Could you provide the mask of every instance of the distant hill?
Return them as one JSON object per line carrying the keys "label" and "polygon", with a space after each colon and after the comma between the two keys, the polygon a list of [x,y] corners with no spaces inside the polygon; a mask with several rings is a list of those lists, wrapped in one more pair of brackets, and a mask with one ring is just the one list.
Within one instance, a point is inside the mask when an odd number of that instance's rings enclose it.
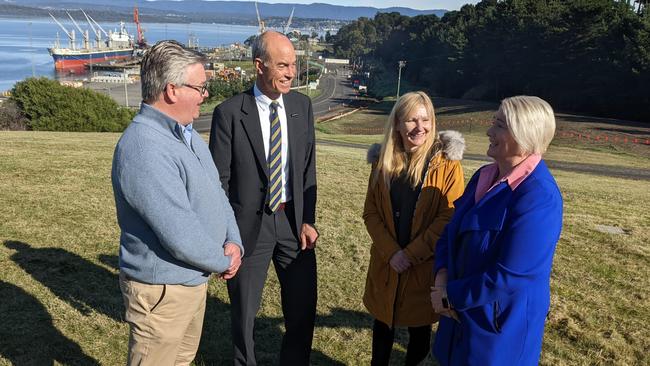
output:
{"label": "distant hill", "polygon": [[[224,18],[256,20],[254,1],[221,1],[187,0],[176,1],[164,0],[137,2],[142,16],[146,16],[147,11],[152,11],[158,16],[172,16],[177,15],[188,18],[188,21],[196,21],[194,17],[219,20]],[[396,7],[381,9],[370,7],[349,7],[318,3],[306,5],[302,4],[271,4],[259,2],[258,5],[262,18],[277,17],[288,17],[293,7],[295,7],[294,18],[343,20],[348,21],[363,17],[373,18],[377,12],[398,12],[403,15],[412,16],[434,14],[441,17],[447,10],[418,10],[402,7]],[[10,4],[33,7],[47,7],[51,9],[74,9],[83,8],[87,10],[111,8],[118,8],[131,9],[136,2],[132,0],[80,0],[64,1],[42,0],[30,0],[10,1],[6,0],[0,4]]]}

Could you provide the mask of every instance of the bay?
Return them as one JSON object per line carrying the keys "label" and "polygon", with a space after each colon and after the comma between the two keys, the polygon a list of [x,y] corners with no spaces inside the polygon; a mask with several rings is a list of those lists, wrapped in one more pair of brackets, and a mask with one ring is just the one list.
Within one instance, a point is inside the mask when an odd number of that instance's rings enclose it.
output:
{"label": "bay", "polygon": [[[48,53],[47,48],[52,47],[59,32],[61,47],[68,47],[68,40],[66,35],[52,19],[26,19],[0,18],[0,92],[11,89],[16,82],[32,76],[44,76],[52,78],[65,79],[79,78],[79,75],[59,74],[55,73],[52,57]],[[141,25],[144,29],[146,39],[149,45],[164,39],[173,39],[186,44],[192,35],[201,47],[216,47],[244,41],[249,37],[257,33],[259,27],[241,25],[193,23],[189,24],[169,23],[152,23]],[[67,30],[75,29],[78,41],[81,36],[70,20],[58,19]],[[119,23],[99,22],[106,31],[119,29]],[[136,37],[136,26],[132,23],[125,22],[128,33]],[[90,29],[84,19],[75,19],[82,29]],[[92,30],[89,30],[92,39]]]}

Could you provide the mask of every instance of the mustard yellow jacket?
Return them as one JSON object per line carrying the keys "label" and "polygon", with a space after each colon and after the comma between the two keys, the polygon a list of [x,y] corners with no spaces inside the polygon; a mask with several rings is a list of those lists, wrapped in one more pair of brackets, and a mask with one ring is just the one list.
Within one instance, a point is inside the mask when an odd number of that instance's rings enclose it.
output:
{"label": "mustard yellow jacket", "polygon": [[[413,327],[431,324],[437,321],[438,317],[433,311],[430,301],[430,287],[434,284],[433,269],[435,246],[445,226],[452,217],[454,209],[453,202],[462,195],[464,187],[464,177],[460,162],[464,148],[464,140],[458,131],[443,131],[438,135],[443,143],[443,152],[433,157],[430,162],[415,209],[411,229],[411,240],[404,250],[412,265],[409,269],[400,274],[393,270],[389,263],[390,258],[401,249],[398,243],[394,223],[389,189],[384,183],[373,184],[371,175],[364,207],[363,219],[372,241],[371,254],[363,300],[364,304],[372,316],[390,326],[408,326]],[[368,159],[375,170],[380,145],[374,145],[369,152]]]}

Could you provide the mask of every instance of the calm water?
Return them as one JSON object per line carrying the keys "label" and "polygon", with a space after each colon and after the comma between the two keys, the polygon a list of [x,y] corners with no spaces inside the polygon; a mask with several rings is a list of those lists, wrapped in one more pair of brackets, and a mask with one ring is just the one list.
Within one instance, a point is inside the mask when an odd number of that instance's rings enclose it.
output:
{"label": "calm water", "polygon": [[[46,48],[52,47],[55,41],[57,32],[61,35],[61,47],[68,47],[67,35],[50,19],[12,19],[0,18],[0,91],[11,89],[14,83],[32,75],[63,78],[67,75],[55,75],[53,61]],[[149,44],[164,39],[175,39],[187,45],[190,33],[195,35],[201,47],[212,47],[229,44],[236,42],[242,42],[257,32],[257,27],[253,26],[228,25],[220,24],[169,24],[151,23],[142,25],[145,31],[145,36]],[[100,24],[108,33],[109,29],[115,30],[120,27],[118,23],[107,23],[101,22]],[[75,28],[71,21],[58,20],[69,30]],[[126,26],[129,34],[135,35],[135,25],[128,22]],[[77,19],[77,23],[84,29],[89,28],[84,20]],[[78,40],[82,38],[77,29],[76,36]],[[93,38],[91,29],[89,35]]]}

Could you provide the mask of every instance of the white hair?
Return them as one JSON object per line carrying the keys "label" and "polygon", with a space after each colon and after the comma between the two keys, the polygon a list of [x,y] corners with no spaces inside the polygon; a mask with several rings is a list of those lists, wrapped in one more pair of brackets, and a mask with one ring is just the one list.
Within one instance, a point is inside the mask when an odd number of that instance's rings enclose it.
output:
{"label": "white hair", "polygon": [[547,102],[540,98],[535,96],[514,96],[504,99],[501,103],[500,110],[505,117],[506,123],[514,139],[525,152],[530,153],[536,153],[540,154],[544,153],[554,137],[556,124],[553,109]]}

